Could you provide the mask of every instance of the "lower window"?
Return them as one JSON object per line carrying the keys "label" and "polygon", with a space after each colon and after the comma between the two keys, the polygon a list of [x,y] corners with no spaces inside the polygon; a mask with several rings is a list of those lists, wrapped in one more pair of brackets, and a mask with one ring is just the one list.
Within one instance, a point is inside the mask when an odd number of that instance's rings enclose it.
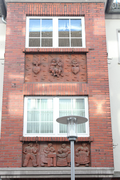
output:
{"label": "lower window", "polygon": [[[60,124],[56,122],[56,118],[64,116],[73,115],[82,116],[88,118],[88,98],[86,97],[41,97],[35,96],[33,97],[25,97],[25,101],[24,118],[24,136],[66,136],[67,130],[67,125]],[[89,126],[87,121],[86,123],[78,125],[77,129],[78,135],[79,136],[88,136],[89,134]]]}

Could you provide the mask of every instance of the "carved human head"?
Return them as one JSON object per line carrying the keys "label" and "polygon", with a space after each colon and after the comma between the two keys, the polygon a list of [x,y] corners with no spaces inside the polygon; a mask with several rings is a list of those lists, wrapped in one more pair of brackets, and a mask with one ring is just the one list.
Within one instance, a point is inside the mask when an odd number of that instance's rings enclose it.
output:
{"label": "carved human head", "polygon": [[31,147],[33,146],[33,143],[31,143],[27,144]]}
{"label": "carved human head", "polygon": [[48,145],[49,149],[52,145],[52,143],[49,143]]}
{"label": "carved human head", "polygon": [[64,148],[66,147],[66,144],[62,144],[61,147]]}

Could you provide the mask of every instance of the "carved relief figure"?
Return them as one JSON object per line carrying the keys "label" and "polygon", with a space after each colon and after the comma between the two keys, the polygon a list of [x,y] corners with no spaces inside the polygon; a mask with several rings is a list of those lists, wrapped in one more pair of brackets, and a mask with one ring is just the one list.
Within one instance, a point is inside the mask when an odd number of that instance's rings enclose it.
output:
{"label": "carved relief figure", "polygon": [[41,151],[41,166],[45,166],[45,164],[48,164],[49,168],[51,166],[56,166],[56,154],[55,150],[52,146],[52,143],[49,143],[48,146],[44,146],[43,151],[42,153]]}
{"label": "carved relief figure", "polygon": [[29,143],[27,147],[24,148],[23,152],[25,155],[25,157],[23,165],[25,168],[28,164],[30,159],[32,162],[33,167],[35,167],[37,166],[37,162],[36,157],[38,150],[37,146],[35,147],[33,147],[33,143]]}
{"label": "carved relief figure", "polygon": [[71,71],[72,69],[72,73],[77,74],[80,70],[79,65],[76,59],[73,59],[71,62],[72,67]]}
{"label": "carved relief figure", "polygon": [[67,146],[66,148],[66,144],[62,144],[61,147],[62,148],[58,150],[57,159],[57,166],[70,166],[70,148]]}
{"label": "carved relief figure", "polygon": [[35,74],[38,74],[40,71],[40,64],[41,64],[39,60],[39,57],[35,56],[33,56],[33,60],[32,65],[33,65],[32,70]]}
{"label": "carved relief figure", "polygon": [[89,150],[87,146],[87,143],[83,143],[81,147],[80,145],[76,150],[75,154],[76,154],[75,160],[76,166],[82,165],[89,166],[90,161],[90,157],[89,154],[90,154]]}
{"label": "carved relief figure", "polygon": [[50,64],[49,71],[52,75],[52,76],[56,77],[63,76],[62,71],[63,73],[63,64],[61,60],[62,59],[57,58],[59,59],[52,59]]}

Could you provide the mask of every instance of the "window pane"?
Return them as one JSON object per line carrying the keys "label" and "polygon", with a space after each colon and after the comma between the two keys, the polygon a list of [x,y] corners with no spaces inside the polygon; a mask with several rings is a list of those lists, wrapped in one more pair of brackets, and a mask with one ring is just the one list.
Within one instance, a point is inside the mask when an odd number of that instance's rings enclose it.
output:
{"label": "window pane", "polygon": [[69,109],[67,110],[71,109],[71,99],[59,99],[59,109]]}
{"label": "window pane", "polygon": [[27,125],[27,133],[39,133],[39,123],[37,122],[28,122]]}
{"label": "window pane", "polygon": [[[84,99],[59,99],[59,117],[71,115],[81,116],[85,117],[85,106]],[[60,124],[59,127],[59,133],[67,133],[67,126],[62,124]],[[78,126],[78,133],[85,133],[86,130],[85,125],[86,124],[81,124],[79,125]]]}
{"label": "window pane", "polygon": [[52,39],[43,39],[42,37],[42,45],[40,46],[45,47],[52,47]]}
{"label": "window pane", "polygon": [[40,47],[40,39],[39,39],[31,38],[33,39],[29,39],[29,47]]}
{"label": "window pane", "polygon": [[27,104],[27,133],[53,133],[53,100],[51,99],[28,99]]}
{"label": "window pane", "polygon": [[29,37],[40,37],[40,20],[38,19],[30,19],[29,22]]}
{"label": "window pane", "polygon": [[59,129],[60,133],[67,133],[67,125],[62,124],[61,123],[59,127],[60,131]]}
{"label": "window pane", "polygon": [[58,20],[58,27],[59,37],[69,37],[69,19],[62,19]]}
{"label": "window pane", "polygon": [[53,133],[53,122],[41,122],[41,128],[40,133]]}
{"label": "window pane", "polygon": [[42,37],[52,37],[53,27],[52,19],[47,20],[49,19],[45,19],[43,20],[42,21]]}
{"label": "window pane", "polygon": [[41,115],[40,122],[41,120],[40,125],[40,133],[53,133],[53,100],[51,99],[41,99]]}
{"label": "window pane", "polygon": [[85,124],[78,124],[77,129],[77,133],[86,133],[86,131]]}
{"label": "window pane", "polygon": [[85,107],[84,103],[84,99],[73,99],[72,108],[75,109],[84,109]]}
{"label": "window pane", "polygon": [[43,110],[49,109],[53,109],[53,100],[51,99],[41,99],[41,108],[42,110],[45,109]]}
{"label": "window pane", "polygon": [[59,47],[69,47],[70,46],[69,39],[59,39]]}
{"label": "window pane", "polygon": [[74,19],[72,20],[71,21],[71,27],[70,25],[71,29],[70,27],[71,33],[71,37],[82,37],[82,31],[81,20],[79,19],[80,20]]}
{"label": "window pane", "polygon": [[82,45],[82,39],[71,39],[71,47],[81,47]]}

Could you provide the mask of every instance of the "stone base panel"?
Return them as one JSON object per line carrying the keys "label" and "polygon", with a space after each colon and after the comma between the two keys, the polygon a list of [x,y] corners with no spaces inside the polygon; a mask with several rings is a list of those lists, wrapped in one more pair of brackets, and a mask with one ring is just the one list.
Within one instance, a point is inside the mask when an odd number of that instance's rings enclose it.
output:
{"label": "stone base panel", "polygon": [[[1,178],[70,178],[71,176],[71,168],[69,167],[48,167],[50,168],[44,167],[40,167],[34,168],[30,167],[28,168],[0,168],[0,172]],[[102,167],[88,167],[90,168],[85,167],[79,168],[81,167],[75,167],[75,176],[76,178],[81,177],[85,178],[89,177],[103,177],[101,178],[108,177],[113,177],[114,172],[114,168]]]}

